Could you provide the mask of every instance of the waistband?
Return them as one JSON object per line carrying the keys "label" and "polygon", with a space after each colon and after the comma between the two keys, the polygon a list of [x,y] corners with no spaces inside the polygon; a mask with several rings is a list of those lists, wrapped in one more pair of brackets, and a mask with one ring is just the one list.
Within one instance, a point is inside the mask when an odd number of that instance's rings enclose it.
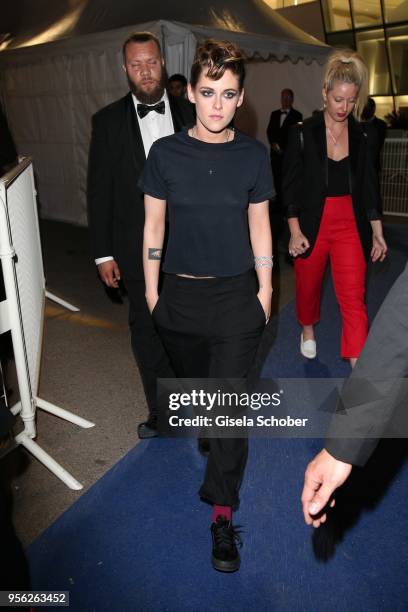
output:
{"label": "waistband", "polygon": [[234,286],[244,284],[255,278],[255,269],[251,269],[241,274],[232,276],[205,278],[191,278],[175,275],[177,274],[164,273],[164,282],[168,284],[180,286],[203,287]]}
{"label": "waistband", "polygon": [[329,196],[325,198],[325,203],[342,204],[352,204],[352,197],[349,193],[348,195],[338,196]]}

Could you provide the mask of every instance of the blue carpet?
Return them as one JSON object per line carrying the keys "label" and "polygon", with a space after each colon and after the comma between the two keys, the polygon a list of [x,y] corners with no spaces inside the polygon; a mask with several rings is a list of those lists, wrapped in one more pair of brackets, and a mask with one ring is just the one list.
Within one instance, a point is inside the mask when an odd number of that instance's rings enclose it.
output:
{"label": "blue carpet", "polygon": [[[241,497],[242,503],[235,520],[244,527],[241,571],[231,575],[218,574],[210,568],[209,507],[195,499],[205,465],[192,440],[156,439],[137,445],[32,544],[28,551],[34,589],[69,590],[71,598],[70,610],[81,612],[126,611],[228,611],[325,612],[335,608],[336,612],[405,612],[408,608],[407,578],[408,574],[408,469],[400,443],[386,440],[365,470],[356,470],[338,500],[339,507],[328,524],[316,532],[304,525],[299,500],[305,466],[320,446],[316,440],[251,440],[250,455]],[[264,376],[295,377],[339,377],[349,375],[348,366],[339,359],[339,315],[329,282],[324,293],[321,324],[318,329],[319,360],[308,362],[298,355],[299,330],[294,322],[293,304],[285,308],[272,330],[275,336],[274,345],[263,370]],[[372,317],[407,259],[408,228],[390,226],[386,234],[393,248],[388,263],[371,274],[368,293],[369,312]]]}

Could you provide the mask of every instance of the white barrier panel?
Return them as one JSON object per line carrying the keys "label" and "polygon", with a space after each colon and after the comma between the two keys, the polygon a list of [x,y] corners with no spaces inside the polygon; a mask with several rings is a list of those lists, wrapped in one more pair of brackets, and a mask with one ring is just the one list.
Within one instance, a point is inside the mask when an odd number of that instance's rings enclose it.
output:
{"label": "white barrier panel", "polygon": [[38,222],[32,166],[30,164],[6,188],[8,215],[10,229],[9,234],[16,255],[15,268],[22,322],[32,396],[36,396],[38,392],[39,375],[44,314],[45,292],[45,283]]}
{"label": "white barrier panel", "polygon": [[81,489],[82,485],[32,440],[36,436],[35,413],[37,407],[85,428],[94,426],[94,424],[38,397],[38,390],[44,315],[45,286],[32,163],[26,158],[0,180],[0,255],[7,300],[0,302],[0,333],[11,331],[20,395],[20,401],[11,408],[12,413],[20,415],[24,423],[24,430],[16,438],[16,442],[21,444],[72,489]]}
{"label": "white barrier panel", "polygon": [[384,143],[381,159],[381,172],[380,176],[381,192],[383,204],[383,212],[387,214],[394,215],[408,216],[408,138],[387,138]]}

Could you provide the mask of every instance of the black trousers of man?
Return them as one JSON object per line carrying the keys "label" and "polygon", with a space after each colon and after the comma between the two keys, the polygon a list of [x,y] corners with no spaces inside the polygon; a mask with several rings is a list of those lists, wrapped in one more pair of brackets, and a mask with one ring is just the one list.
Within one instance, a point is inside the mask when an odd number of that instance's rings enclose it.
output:
{"label": "black trousers of man", "polygon": [[[252,271],[238,276],[203,279],[192,279],[171,275],[165,275],[163,287],[159,300],[153,312],[153,317],[177,375],[181,378],[246,378],[255,357],[265,323],[265,316],[262,306],[257,297],[257,280]],[[247,461],[248,443],[246,438],[209,438],[210,449],[204,481],[199,492],[200,497],[212,503],[237,508],[239,501],[239,490]]]}
{"label": "black trousers of man", "polygon": [[174,378],[175,374],[172,368],[167,354],[147,306],[145,295],[145,281],[124,276],[123,281],[128,294],[129,304],[129,324],[131,335],[131,345],[139,370],[142,380],[149,411],[149,415],[154,417],[158,415],[157,396],[157,378]]}

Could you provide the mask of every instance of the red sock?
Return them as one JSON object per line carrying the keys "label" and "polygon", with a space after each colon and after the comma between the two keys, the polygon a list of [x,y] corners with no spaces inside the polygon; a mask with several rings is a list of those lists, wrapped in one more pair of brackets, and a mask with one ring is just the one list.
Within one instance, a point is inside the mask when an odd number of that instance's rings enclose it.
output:
{"label": "red sock", "polygon": [[228,521],[232,521],[232,508],[229,506],[223,506],[214,504],[213,506],[212,515],[212,522],[216,522],[218,517],[221,516],[225,517]]}

